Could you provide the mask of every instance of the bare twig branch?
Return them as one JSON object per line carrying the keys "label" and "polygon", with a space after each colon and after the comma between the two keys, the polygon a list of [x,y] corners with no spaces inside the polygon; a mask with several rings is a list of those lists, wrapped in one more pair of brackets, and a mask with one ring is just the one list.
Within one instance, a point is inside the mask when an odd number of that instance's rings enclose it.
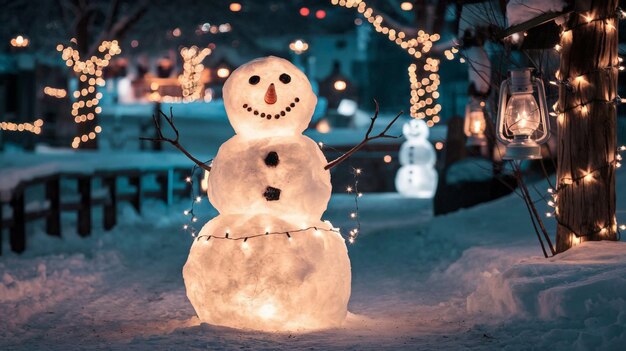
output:
{"label": "bare twig branch", "polygon": [[556,254],[555,249],[553,245],[549,235],[538,212],[522,176],[520,167],[514,162],[512,162],[515,174],[518,181],[519,187],[522,192],[523,197],[526,204],[537,235],[541,243],[543,250],[543,242],[540,237],[540,234],[535,223],[536,222],[540,229],[542,233],[553,256]]}
{"label": "bare twig branch", "polygon": [[148,0],[143,0],[136,4],[134,10],[127,15],[118,19],[119,12],[119,1],[112,2],[108,10],[107,16],[105,19],[105,24],[97,39],[88,50],[89,56],[96,52],[98,46],[105,40],[118,39],[124,35],[126,31],[144,15],[148,10],[150,3]]}
{"label": "bare twig branch", "polygon": [[172,107],[170,107],[170,116],[165,115],[160,109],[159,114],[164,118],[175,134],[175,138],[168,138],[164,136],[161,125],[158,118],[156,114],[153,115],[153,119],[155,126],[157,137],[153,138],[145,137],[140,137],[140,140],[145,140],[155,142],[165,142],[169,143],[178,149],[197,165],[201,168],[209,172],[211,171],[211,167],[202,162],[190,154],[179,142],[179,130],[175,127],[173,119]]}
{"label": "bare twig branch", "polygon": [[377,135],[370,137],[373,127],[377,118],[378,118],[379,108],[378,102],[374,99],[375,107],[375,112],[367,131],[364,139],[357,145],[352,148],[347,152],[336,159],[327,164],[323,169],[328,170],[338,165],[342,162],[349,158],[352,154],[359,150],[363,147],[370,141],[377,139],[384,138],[390,138],[394,139],[400,137],[386,134],[386,133],[390,128],[397,120],[403,113],[402,111],[396,115],[393,119],[385,128],[382,132]]}
{"label": "bare twig branch", "polygon": [[103,27],[103,31],[105,32],[109,32],[110,31],[119,12],[120,6],[120,1],[118,0],[114,0],[109,3],[109,7],[105,19],[105,23]]}

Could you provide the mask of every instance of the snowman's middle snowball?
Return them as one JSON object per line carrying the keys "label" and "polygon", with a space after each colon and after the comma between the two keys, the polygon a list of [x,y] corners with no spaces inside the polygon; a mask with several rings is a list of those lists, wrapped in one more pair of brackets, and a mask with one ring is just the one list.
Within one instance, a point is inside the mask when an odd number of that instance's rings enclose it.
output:
{"label": "snowman's middle snowball", "polygon": [[[221,146],[214,160],[208,183],[208,195],[210,203],[222,214],[236,214],[267,213],[289,220],[296,220],[296,224],[303,220],[319,220],[326,209],[331,193],[330,172],[323,169],[327,162],[318,145],[306,136],[279,137],[256,139],[249,139],[236,135]],[[268,187],[281,190],[267,192]],[[276,160],[267,156],[276,153]],[[276,166],[267,165],[275,162]]]}

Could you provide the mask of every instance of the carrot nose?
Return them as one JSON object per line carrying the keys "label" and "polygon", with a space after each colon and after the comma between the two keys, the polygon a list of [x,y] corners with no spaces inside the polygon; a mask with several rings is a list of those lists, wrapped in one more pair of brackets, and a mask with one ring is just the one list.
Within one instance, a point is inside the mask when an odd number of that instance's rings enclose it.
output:
{"label": "carrot nose", "polygon": [[264,99],[266,103],[271,105],[272,104],[276,103],[277,99],[277,96],[275,88],[274,83],[271,83],[268,88],[265,95]]}

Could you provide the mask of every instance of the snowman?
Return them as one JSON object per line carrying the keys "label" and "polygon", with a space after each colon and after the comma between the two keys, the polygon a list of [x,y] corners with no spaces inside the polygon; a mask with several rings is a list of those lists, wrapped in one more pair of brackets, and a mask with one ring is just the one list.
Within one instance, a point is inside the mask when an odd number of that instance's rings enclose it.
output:
{"label": "snowman", "polygon": [[433,198],[437,187],[438,177],[434,167],[436,160],[436,155],[433,147],[427,139],[429,135],[429,129],[424,121],[413,119],[403,125],[403,133],[407,140],[402,144],[399,154],[399,159],[401,166],[396,175],[395,182],[396,188],[398,192],[407,197],[424,198]]}
{"label": "snowman", "polygon": [[302,134],[309,124],[317,101],[307,77],[289,61],[274,56],[252,61],[238,68],[230,75],[223,88],[224,105],[230,122],[237,134],[222,145],[212,163],[207,192],[211,203],[220,214],[204,225],[192,245],[183,273],[187,295],[200,320],[209,324],[266,331],[289,331],[327,328],[341,325],[346,316],[351,287],[351,271],[345,240],[331,223],[320,219],[326,209],[331,193],[330,173],[324,169],[328,162],[315,142]]}

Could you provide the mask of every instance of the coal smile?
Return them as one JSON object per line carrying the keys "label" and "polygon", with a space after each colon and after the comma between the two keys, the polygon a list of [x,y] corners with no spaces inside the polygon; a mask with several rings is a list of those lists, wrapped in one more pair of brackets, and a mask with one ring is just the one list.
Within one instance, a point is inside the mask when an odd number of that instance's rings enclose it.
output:
{"label": "coal smile", "polygon": [[243,108],[250,112],[254,115],[256,116],[260,116],[261,118],[265,118],[269,120],[273,118],[278,119],[283,116],[284,116],[292,110],[300,100],[297,96],[292,102],[278,113],[274,114],[273,114],[262,112],[257,109],[252,108],[250,105],[246,104],[243,105]]}

